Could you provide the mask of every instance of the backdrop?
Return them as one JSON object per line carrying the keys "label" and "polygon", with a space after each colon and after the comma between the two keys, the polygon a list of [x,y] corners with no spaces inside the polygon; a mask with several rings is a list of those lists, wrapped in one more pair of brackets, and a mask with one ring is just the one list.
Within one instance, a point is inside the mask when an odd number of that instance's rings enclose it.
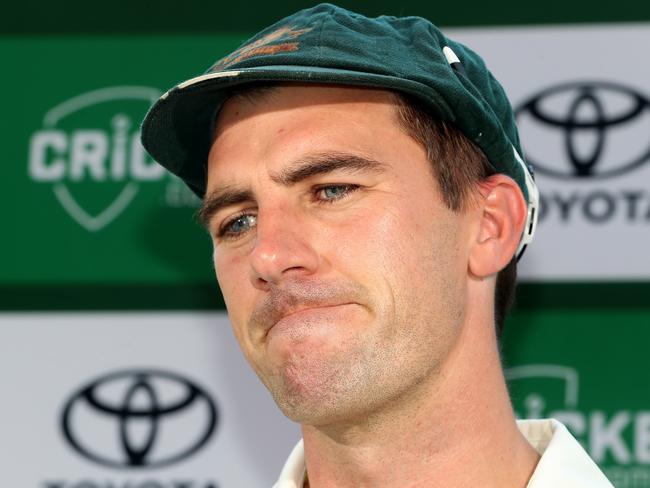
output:
{"label": "backdrop", "polygon": [[[15,5],[0,20],[2,174],[0,204],[3,223],[0,244],[0,375],[4,401],[0,405],[0,457],[7,486],[50,488],[219,488],[271,486],[300,431],[277,411],[270,397],[246,366],[232,337],[212,268],[210,242],[193,217],[199,202],[182,184],[153,163],[139,144],[139,123],[150,104],[171,86],[201,72],[256,31],[294,10],[316,2],[285,1],[279,4],[203,5],[193,0],[180,7],[161,0],[153,12],[148,4],[119,2],[99,5],[91,13],[86,3]],[[479,52],[505,87],[516,112],[526,157],[535,165],[542,201],[538,234],[521,262],[518,299],[500,345],[515,409],[521,418],[554,416],[565,422],[618,488],[650,488],[650,374],[647,363],[650,334],[650,114],[650,68],[646,60],[650,37],[650,5],[618,2],[615,10],[585,2],[553,2],[530,6],[511,1],[437,5],[426,2],[340,2],[365,14],[424,15]]]}

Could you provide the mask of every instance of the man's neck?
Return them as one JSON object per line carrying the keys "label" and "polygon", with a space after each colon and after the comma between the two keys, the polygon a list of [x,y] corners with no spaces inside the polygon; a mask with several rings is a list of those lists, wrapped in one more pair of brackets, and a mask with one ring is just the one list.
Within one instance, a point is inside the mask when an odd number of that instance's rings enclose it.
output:
{"label": "man's neck", "polygon": [[524,488],[540,457],[518,430],[509,400],[495,341],[482,327],[465,327],[456,347],[452,350],[442,370],[408,395],[377,411],[341,424],[314,427],[303,425],[306,463],[311,488],[340,487],[428,486],[502,488]]}

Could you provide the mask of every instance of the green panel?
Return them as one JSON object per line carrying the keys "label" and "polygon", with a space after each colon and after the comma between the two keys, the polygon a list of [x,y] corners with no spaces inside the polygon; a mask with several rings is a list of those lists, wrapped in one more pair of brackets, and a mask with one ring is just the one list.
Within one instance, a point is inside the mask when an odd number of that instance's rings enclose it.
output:
{"label": "green panel", "polygon": [[9,76],[2,76],[2,103],[4,116],[0,121],[3,144],[3,178],[0,205],[3,210],[3,227],[8,230],[0,245],[0,285],[92,283],[154,283],[205,282],[212,279],[210,241],[194,219],[197,201],[177,179],[171,177],[146,157],[138,141],[139,123],[152,101],[183,77],[202,72],[212,61],[238,45],[240,36],[183,38],[0,39],[0,55]]}
{"label": "green panel", "polygon": [[[258,30],[299,9],[315,5],[318,1],[288,0],[281,2],[204,2],[189,0],[180,3],[169,0],[159,0],[155,2],[117,0],[90,4],[81,0],[71,0],[62,5],[58,2],[13,2],[0,17],[0,33],[11,34],[56,33],[123,33],[144,34],[168,32],[187,33],[216,33]],[[488,25],[635,21],[650,20],[650,2],[638,0],[617,1],[615,5],[609,2],[549,0],[542,2],[523,2],[519,0],[503,0],[499,2],[488,2],[481,0],[466,0],[461,4],[454,2],[435,2],[424,0],[375,0],[371,2],[363,0],[340,0],[338,5],[372,16],[384,14],[397,15],[417,15],[426,17],[438,25]]]}
{"label": "green panel", "polygon": [[650,406],[647,386],[650,382],[650,369],[648,365],[648,344],[650,337],[650,311],[647,306],[643,309],[623,309],[597,310],[580,308],[559,310],[550,309],[518,311],[509,318],[502,344],[504,363],[510,377],[509,386],[515,409],[519,416],[532,418],[553,417],[563,421],[605,471],[617,487],[646,488],[650,479]]}

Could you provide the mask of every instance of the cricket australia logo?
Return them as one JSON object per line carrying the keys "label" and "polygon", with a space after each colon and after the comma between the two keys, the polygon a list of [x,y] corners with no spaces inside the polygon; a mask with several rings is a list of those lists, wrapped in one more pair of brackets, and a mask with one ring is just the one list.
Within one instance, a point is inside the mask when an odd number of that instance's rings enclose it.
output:
{"label": "cricket australia logo", "polygon": [[518,418],[554,418],[565,424],[616,487],[647,488],[650,484],[650,411],[637,408],[642,404],[634,400],[636,392],[632,392],[630,397],[623,398],[606,394],[604,402],[599,395],[603,389],[599,383],[594,383],[594,378],[588,378],[587,387],[583,385],[578,370],[564,365],[552,364],[531,364],[516,366],[506,369],[505,375],[508,382],[514,409]]}
{"label": "cricket australia logo", "polygon": [[50,186],[57,201],[70,217],[89,232],[96,232],[106,227],[123,213],[146,183],[158,181],[164,177],[164,169],[151,160],[140,143],[139,122],[150,105],[157,100],[161,93],[158,89],[140,86],[118,86],[100,89],[79,95],[57,105],[45,113],[42,123],[43,127],[32,135],[29,145],[28,173],[31,179],[36,183]]}

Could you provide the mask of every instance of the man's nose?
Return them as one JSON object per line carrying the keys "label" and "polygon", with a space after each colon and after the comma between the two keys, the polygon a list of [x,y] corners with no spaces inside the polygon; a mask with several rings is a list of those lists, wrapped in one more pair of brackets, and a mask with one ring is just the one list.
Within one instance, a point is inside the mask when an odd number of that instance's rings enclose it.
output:
{"label": "man's nose", "polygon": [[314,240],[313,229],[309,230],[306,220],[292,212],[280,209],[270,210],[258,213],[255,245],[250,255],[251,271],[251,281],[255,287],[265,290],[274,285],[279,285],[283,280],[296,277],[293,275],[312,275],[319,267],[319,256],[314,246]]}

